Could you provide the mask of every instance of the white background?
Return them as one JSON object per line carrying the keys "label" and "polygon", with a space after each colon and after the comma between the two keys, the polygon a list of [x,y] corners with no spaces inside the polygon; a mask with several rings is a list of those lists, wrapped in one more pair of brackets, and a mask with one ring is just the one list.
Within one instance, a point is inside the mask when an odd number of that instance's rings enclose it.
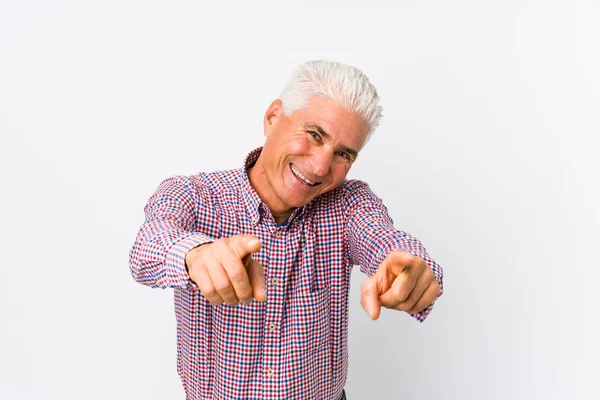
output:
{"label": "white background", "polygon": [[351,295],[349,399],[599,399],[599,216],[600,4],[596,1],[399,1],[203,2],[99,1],[43,2],[2,0],[0,8],[0,212],[2,218],[0,276],[0,399],[184,399],[176,369],[175,324],[171,291],[153,290],[135,283],[128,272],[128,253],[143,218],[143,206],[162,179],[174,175],[240,167],[246,152],[262,144],[262,117],[269,103],[276,98],[294,68],[308,59],[326,58],[352,64],[364,70],[379,90],[384,108],[383,122],[351,171],[351,177],[366,180],[387,205],[398,227],[418,237],[445,271],[445,293],[426,322],[420,325],[404,313],[385,311],[378,322],[370,321],[359,305],[360,271],[355,270]]}

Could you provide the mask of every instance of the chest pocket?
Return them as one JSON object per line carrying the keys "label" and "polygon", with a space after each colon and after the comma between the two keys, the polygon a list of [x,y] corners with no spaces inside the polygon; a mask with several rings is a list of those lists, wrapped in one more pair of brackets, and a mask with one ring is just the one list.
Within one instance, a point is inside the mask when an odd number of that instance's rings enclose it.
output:
{"label": "chest pocket", "polygon": [[304,290],[293,293],[290,298],[288,310],[289,330],[288,332],[289,338],[295,350],[301,353],[314,353],[330,342],[330,335],[331,302],[329,286],[313,291]]}

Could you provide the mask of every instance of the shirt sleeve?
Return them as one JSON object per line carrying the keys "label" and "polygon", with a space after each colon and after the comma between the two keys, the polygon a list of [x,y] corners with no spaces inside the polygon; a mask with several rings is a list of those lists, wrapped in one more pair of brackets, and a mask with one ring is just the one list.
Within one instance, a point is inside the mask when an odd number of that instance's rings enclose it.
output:
{"label": "shirt sleeve", "polygon": [[[423,245],[419,240],[408,233],[395,228],[393,222],[383,202],[374,194],[366,183],[358,180],[352,180],[347,183],[346,206],[347,223],[345,235],[347,248],[351,262],[355,265],[359,265],[362,272],[370,276],[374,275],[378,267],[392,250],[403,249],[415,256],[421,257],[432,271],[436,280],[440,286],[439,298],[443,292],[443,269],[429,255]],[[420,322],[424,321],[431,311],[435,301],[419,313],[410,315]]]}
{"label": "shirt sleeve", "polygon": [[185,264],[185,255],[191,249],[199,245],[214,241],[213,239],[195,230],[197,217],[197,208],[202,196],[196,185],[189,177],[181,176],[176,176],[164,180],[148,201],[144,208],[145,220],[138,232],[134,244],[130,250],[129,259],[130,272],[136,281],[144,285],[156,288],[193,288],[197,287],[189,277]]}

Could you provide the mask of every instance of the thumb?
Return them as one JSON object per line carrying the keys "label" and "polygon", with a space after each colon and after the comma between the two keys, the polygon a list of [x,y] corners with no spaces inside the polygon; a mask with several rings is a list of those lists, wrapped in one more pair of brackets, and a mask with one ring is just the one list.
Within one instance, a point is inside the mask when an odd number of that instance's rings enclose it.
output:
{"label": "thumb", "polygon": [[248,275],[253,294],[254,299],[259,302],[262,302],[266,301],[266,294],[265,285],[266,285],[263,265],[251,258],[249,258],[247,268]]}
{"label": "thumb", "polygon": [[372,320],[378,319],[380,312],[381,306],[379,300],[379,291],[377,285],[377,276],[372,276],[363,282],[361,289],[361,304],[363,308],[369,315]]}

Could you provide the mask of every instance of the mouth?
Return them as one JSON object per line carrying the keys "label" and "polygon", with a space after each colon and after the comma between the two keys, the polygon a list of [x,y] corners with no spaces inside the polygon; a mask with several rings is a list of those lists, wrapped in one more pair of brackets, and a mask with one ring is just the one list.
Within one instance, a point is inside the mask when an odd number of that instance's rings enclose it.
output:
{"label": "mouth", "polygon": [[314,182],[306,178],[294,165],[290,163],[290,168],[293,174],[303,183],[309,186],[313,186],[313,187],[321,184],[321,182]]}

